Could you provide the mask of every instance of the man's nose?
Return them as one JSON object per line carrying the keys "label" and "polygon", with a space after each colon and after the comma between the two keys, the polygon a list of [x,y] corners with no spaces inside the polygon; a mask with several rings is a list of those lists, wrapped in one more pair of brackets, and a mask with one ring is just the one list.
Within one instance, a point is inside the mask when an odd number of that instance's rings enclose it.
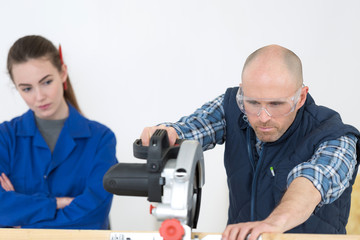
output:
{"label": "man's nose", "polygon": [[258,116],[261,122],[266,122],[271,119],[271,115],[270,114],[267,110],[267,109],[263,107],[259,110],[258,115]]}

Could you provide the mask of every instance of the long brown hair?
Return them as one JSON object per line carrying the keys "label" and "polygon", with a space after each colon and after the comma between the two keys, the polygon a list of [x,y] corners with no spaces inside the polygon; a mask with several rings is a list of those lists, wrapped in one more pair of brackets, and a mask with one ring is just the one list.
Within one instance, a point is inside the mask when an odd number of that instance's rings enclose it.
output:
{"label": "long brown hair", "polygon": [[[35,35],[28,35],[30,36],[25,36],[17,40],[10,49],[8,54],[7,63],[7,69],[11,79],[14,83],[13,77],[12,68],[14,64],[24,63],[31,59],[36,59],[44,57],[48,59],[56,69],[60,72],[62,71],[62,63],[60,59],[60,55],[58,49],[47,39],[41,36]],[[67,87],[64,91],[64,96],[65,100],[78,110],[81,113],[79,106],[76,99],[75,94],[70,81],[69,76],[67,76],[66,83]]]}

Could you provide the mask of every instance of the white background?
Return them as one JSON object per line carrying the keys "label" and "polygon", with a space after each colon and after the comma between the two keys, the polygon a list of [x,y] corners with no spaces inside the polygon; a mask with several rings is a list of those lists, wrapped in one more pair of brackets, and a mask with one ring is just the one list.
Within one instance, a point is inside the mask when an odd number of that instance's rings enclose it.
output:
{"label": "white background", "polygon": [[[360,38],[360,0],[275,0],[228,1],[202,0],[162,1],[142,0],[113,1],[107,0],[64,0],[58,1],[24,0],[0,1],[0,122],[8,120],[25,112],[27,108],[9,79],[6,70],[7,53],[13,42],[24,35],[37,34],[43,35],[57,45],[61,42],[64,57],[80,106],[87,117],[99,121],[112,129],[117,137],[117,156],[120,162],[130,162],[135,160],[132,154],[132,143],[140,134],[143,128],[164,121],[176,121],[182,116],[190,113],[207,101],[223,93],[227,87],[239,85],[243,62],[247,56],[259,47],[270,44],[278,44],[293,50],[303,61],[304,79],[317,103],[330,107],[340,112],[345,122],[360,128],[359,100]],[[197,232],[221,232],[226,225],[228,201],[226,179],[222,162],[223,146],[218,146],[213,150],[205,153],[206,175],[201,212]],[[157,230],[158,225],[149,213],[149,204],[145,198],[125,197],[115,197],[111,213],[111,222],[113,230]]]}

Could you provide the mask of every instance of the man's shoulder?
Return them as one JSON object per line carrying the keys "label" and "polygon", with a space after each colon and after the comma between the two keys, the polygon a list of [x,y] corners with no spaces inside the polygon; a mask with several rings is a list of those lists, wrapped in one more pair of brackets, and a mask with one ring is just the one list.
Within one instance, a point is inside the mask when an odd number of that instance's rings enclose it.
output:
{"label": "man's shoulder", "polygon": [[336,111],[328,107],[320,105],[317,105],[314,100],[310,94],[307,94],[307,99],[304,106],[304,113],[306,116],[311,118],[319,123],[319,124],[323,122],[329,121],[333,121],[342,122],[340,114]]}
{"label": "man's shoulder", "polygon": [[229,89],[228,87],[224,95],[224,97],[223,104],[226,105],[232,105],[230,104],[236,103],[236,97],[239,87],[230,87]]}

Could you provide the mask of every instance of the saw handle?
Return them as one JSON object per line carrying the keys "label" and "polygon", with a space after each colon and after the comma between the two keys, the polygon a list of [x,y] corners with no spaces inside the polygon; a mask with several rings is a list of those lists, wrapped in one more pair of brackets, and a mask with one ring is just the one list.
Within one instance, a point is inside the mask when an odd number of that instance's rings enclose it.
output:
{"label": "saw handle", "polygon": [[142,140],[137,138],[133,144],[133,153],[134,157],[141,159],[147,159],[147,157],[148,147],[142,145]]}
{"label": "saw handle", "polygon": [[[137,138],[133,144],[133,153],[134,157],[141,159],[145,159],[145,161],[148,157],[148,152],[149,146],[143,146],[142,144],[142,140]],[[178,147],[185,139],[176,139],[174,147]]]}

